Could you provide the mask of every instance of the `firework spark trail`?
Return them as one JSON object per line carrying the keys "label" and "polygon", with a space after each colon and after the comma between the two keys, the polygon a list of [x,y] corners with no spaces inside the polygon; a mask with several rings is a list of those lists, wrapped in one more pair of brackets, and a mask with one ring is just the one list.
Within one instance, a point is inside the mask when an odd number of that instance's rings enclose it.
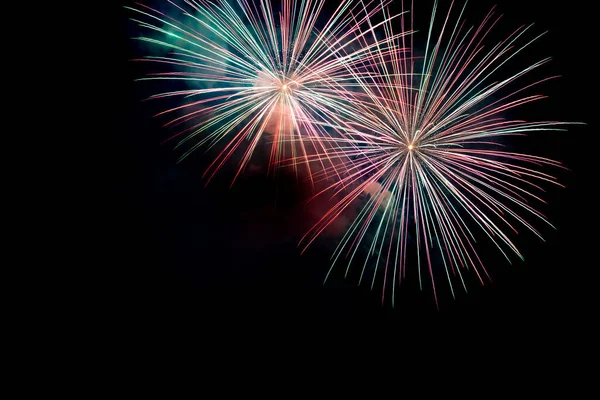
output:
{"label": "firework spark trail", "polygon": [[[561,130],[564,123],[553,121],[532,122],[503,119],[503,112],[545,97],[541,95],[518,97],[521,92],[554,77],[535,82],[494,100],[500,91],[548,61],[544,59],[503,80],[489,83],[489,79],[500,68],[541,36],[529,41],[522,40],[530,26],[520,28],[486,52],[482,43],[499,20],[492,9],[479,26],[467,29],[461,19],[466,6],[466,1],[455,23],[451,23],[452,3],[436,41],[433,32],[437,3],[435,2],[427,35],[427,42],[420,72],[413,57],[406,57],[400,52],[375,51],[378,55],[367,60],[370,72],[359,74],[349,70],[362,90],[352,103],[350,127],[341,137],[323,139],[335,141],[337,145],[328,147],[328,157],[342,160],[347,165],[343,179],[330,184],[314,196],[327,194],[342,197],[302,239],[304,250],[337,218],[365,192],[371,195],[342,238],[332,257],[332,264],[326,279],[341,257],[347,260],[346,276],[362,242],[368,246],[359,281],[365,277],[369,260],[373,258],[371,288],[383,269],[383,302],[390,273],[393,305],[396,286],[406,275],[408,240],[411,233],[416,240],[417,272],[422,289],[425,266],[438,305],[433,256],[438,255],[453,297],[456,279],[466,289],[463,272],[472,269],[482,284],[488,274],[475,249],[475,232],[465,220],[471,220],[510,262],[509,253],[523,257],[505,230],[518,233],[518,225],[542,237],[524,215],[528,214],[552,226],[545,216],[530,205],[531,201],[543,201],[534,191],[543,189],[537,182],[548,182],[560,186],[555,177],[535,169],[544,166],[560,166],[559,161],[507,151],[495,138],[540,131]],[[391,22],[383,26],[389,42],[378,41],[386,49],[403,49],[407,47],[406,38],[394,36]],[[313,162],[320,156],[314,155],[308,161]],[[403,15],[401,29],[405,26]]]}
{"label": "firework spark trail", "polygon": [[[326,170],[327,146],[336,145],[335,141],[322,139],[343,135],[345,131],[336,127],[346,125],[341,116],[349,116],[347,96],[356,82],[350,71],[359,76],[363,74],[361,67],[378,53],[394,51],[375,41],[368,44],[369,30],[364,27],[374,15],[386,7],[390,0],[381,1],[343,0],[322,28],[316,26],[325,0],[282,0],[279,11],[267,0],[254,1],[186,0],[187,7],[168,1],[186,17],[186,22],[139,3],[137,9],[126,7],[142,16],[134,20],[140,26],[167,38],[139,37],[135,39],[165,47],[173,52],[167,57],[150,56],[141,60],[159,63],[175,70],[156,74],[142,80],[178,80],[210,86],[202,89],[175,91],[157,94],[150,98],[183,97],[186,101],[182,105],[163,111],[157,115],[169,114],[177,111],[185,113],[169,121],[166,126],[176,126],[190,122],[194,123],[172,137],[181,137],[178,147],[195,139],[181,158],[205,145],[207,150],[222,142],[226,143],[205,173],[209,181],[244,143],[248,143],[240,162],[235,178],[244,170],[261,138],[266,133],[273,136],[269,168],[280,164],[283,158],[306,160],[310,152],[322,155],[318,160],[320,170]],[[380,25],[390,21],[398,16],[389,16]],[[303,162],[311,175],[309,162]],[[180,66],[190,71],[176,71]]]}

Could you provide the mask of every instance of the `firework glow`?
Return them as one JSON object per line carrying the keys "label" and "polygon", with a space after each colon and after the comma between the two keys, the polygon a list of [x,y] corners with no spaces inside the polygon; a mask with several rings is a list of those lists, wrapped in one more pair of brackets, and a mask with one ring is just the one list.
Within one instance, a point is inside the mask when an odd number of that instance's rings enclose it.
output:
{"label": "firework glow", "polygon": [[[182,4],[166,1],[178,16],[136,2],[134,21],[148,34],[134,39],[170,51],[166,56],[149,56],[135,60],[153,63],[168,71],[152,73],[139,80],[186,84],[188,88],[155,94],[150,99],[176,98],[178,104],[157,114],[171,116],[165,126],[177,129],[178,147],[183,145],[182,160],[198,149],[219,149],[204,174],[208,182],[233,157],[238,163],[234,180],[246,169],[260,141],[269,143],[269,170],[285,165],[305,171],[315,197],[325,196],[332,205],[300,241],[304,251],[334,223],[347,220],[325,277],[326,281],[336,265],[345,263],[345,276],[358,263],[360,270],[359,284],[366,280],[382,285],[382,302],[389,297],[393,306],[398,286],[407,280],[407,269],[416,272],[420,288],[430,286],[437,306],[440,281],[447,285],[454,298],[457,286],[467,291],[466,272],[473,274],[482,285],[491,279],[477,250],[480,241],[491,245],[509,262],[515,257],[524,259],[512,237],[525,230],[544,240],[535,223],[554,227],[541,210],[546,186],[562,186],[552,171],[563,167],[559,161],[514,150],[515,137],[551,131],[564,131],[568,122],[527,120],[513,117],[521,106],[544,99],[545,95],[531,93],[541,84],[558,76],[531,79],[551,58],[543,58],[522,68],[517,61],[543,34],[534,33],[533,25],[521,26],[498,42],[489,35],[501,19],[493,8],[477,25],[470,26],[464,18],[467,2],[458,7],[453,0],[447,12],[439,18],[438,1],[434,1],[429,24],[424,31],[413,31],[413,4],[402,1],[399,13],[390,12],[391,0],[341,0],[330,15],[324,11],[325,0],[186,0]],[[415,45],[415,32],[426,38],[424,52]]]}

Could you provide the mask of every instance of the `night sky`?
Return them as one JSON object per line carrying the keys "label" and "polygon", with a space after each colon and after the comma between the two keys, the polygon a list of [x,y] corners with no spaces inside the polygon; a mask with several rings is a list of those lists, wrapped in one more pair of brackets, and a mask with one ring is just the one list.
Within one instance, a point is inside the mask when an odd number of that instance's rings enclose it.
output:
{"label": "night sky", "polygon": [[[170,329],[228,324],[249,327],[290,323],[316,327],[322,324],[350,322],[363,327],[395,326],[404,329],[432,324],[446,330],[466,323],[518,329],[535,328],[544,333],[565,325],[581,330],[590,321],[590,295],[582,284],[597,263],[587,259],[589,239],[596,234],[584,230],[590,219],[590,202],[581,194],[589,172],[578,148],[593,134],[590,126],[571,126],[568,132],[542,133],[519,142],[522,150],[562,161],[571,171],[555,171],[566,189],[548,187],[549,206],[542,209],[559,230],[537,223],[547,243],[525,233],[514,240],[525,257],[525,263],[514,257],[510,266],[497,251],[484,248],[479,252],[494,282],[482,287],[474,280],[470,282],[468,295],[457,289],[457,299],[442,295],[438,312],[429,287],[421,293],[415,283],[400,287],[394,310],[388,301],[381,305],[381,291],[336,275],[323,285],[335,239],[319,240],[301,256],[297,244],[312,216],[305,201],[311,192],[290,173],[282,173],[276,180],[259,167],[269,156],[260,150],[253,159],[254,168],[229,187],[234,170],[231,166],[224,168],[206,188],[202,174],[209,159],[200,150],[180,164],[173,142],[162,143],[171,133],[160,126],[166,121],[151,116],[166,107],[160,101],[142,102],[143,98],[155,91],[151,84],[132,81],[145,73],[144,67],[128,60],[140,55],[140,48],[128,38],[137,30],[126,10],[116,9],[119,30],[113,53],[118,94],[110,96],[112,127],[108,134],[110,153],[104,158],[103,172],[109,183],[107,200],[104,204],[106,231],[104,251],[115,290],[109,296],[119,310],[115,317],[132,325],[151,322]],[[569,8],[551,8],[546,1],[471,1],[465,14],[469,22],[479,23],[492,5],[498,4],[498,13],[506,14],[486,43],[494,44],[522,24],[536,23],[530,36],[548,30],[548,34],[510,64],[522,68],[548,55],[554,60],[536,72],[536,77],[563,75],[560,79],[547,82],[537,90],[551,98],[518,108],[511,117],[532,120],[589,121],[586,108],[590,109],[584,82],[593,82],[590,54],[591,31],[582,18],[592,10],[581,1],[568,2]],[[423,42],[432,1],[419,1],[417,7],[418,40]],[[498,72],[500,77],[511,72],[511,66]],[[447,10],[447,2],[442,0],[440,10]]]}

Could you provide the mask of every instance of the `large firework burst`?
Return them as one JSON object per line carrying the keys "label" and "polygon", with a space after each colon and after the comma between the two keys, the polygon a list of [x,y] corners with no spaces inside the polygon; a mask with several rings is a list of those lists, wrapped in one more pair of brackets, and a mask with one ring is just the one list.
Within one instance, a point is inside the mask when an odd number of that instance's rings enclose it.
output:
{"label": "large firework burst", "polygon": [[[487,237],[508,260],[511,253],[523,258],[507,232],[523,227],[541,238],[540,234],[529,221],[528,215],[549,224],[548,220],[535,207],[543,182],[559,185],[554,177],[538,170],[541,165],[560,166],[557,161],[507,150],[498,139],[502,137],[536,131],[559,130],[562,123],[552,121],[532,122],[505,119],[508,110],[545,97],[541,95],[524,95],[525,90],[550,78],[545,79],[503,92],[506,88],[549,60],[543,59],[501,80],[493,81],[497,71],[542,35],[524,40],[532,26],[521,27],[492,48],[482,45],[490,30],[498,21],[492,9],[480,25],[467,29],[462,19],[464,6],[454,24],[450,21],[451,6],[436,40],[433,34],[437,2],[433,9],[424,56],[420,59],[405,57],[402,52],[380,53],[377,58],[367,60],[371,73],[357,74],[351,73],[362,89],[359,95],[354,93],[352,121],[348,121],[344,137],[334,139],[340,146],[330,149],[329,157],[338,158],[347,165],[346,177],[328,186],[322,193],[341,195],[341,199],[303,238],[306,247],[347,208],[367,192],[369,197],[341,240],[333,256],[332,268],[344,257],[348,263],[346,274],[363,243],[368,248],[359,280],[371,273],[371,288],[379,277],[383,282],[383,296],[388,285],[392,285],[392,305],[397,284],[406,277],[407,257],[414,243],[420,285],[426,269],[437,305],[435,257],[443,268],[442,279],[447,280],[454,297],[454,286],[459,282],[465,289],[464,270],[473,270],[482,284],[488,275],[476,251],[475,242],[478,233]],[[415,48],[411,40],[393,35],[392,23],[383,24],[388,38],[387,48]]]}
{"label": "large firework burst", "polygon": [[151,56],[143,59],[167,66],[169,70],[144,79],[182,80],[200,87],[157,94],[151,98],[183,97],[182,104],[159,114],[181,113],[166,124],[172,126],[187,124],[174,136],[182,138],[178,145],[189,144],[182,158],[202,146],[210,148],[223,140],[221,151],[206,171],[210,178],[243,144],[247,143],[236,177],[248,163],[258,143],[266,133],[272,141],[270,165],[276,165],[283,157],[302,158],[311,153],[327,155],[326,147],[334,142],[321,139],[340,134],[335,132],[342,111],[349,103],[343,99],[352,77],[349,71],[358,72],[357,63],[364,63],[386,44],[366,41],[367,32],[375,27],[367,25],[371,17],[383,9],[389,1],[368,1],[342,0],[329,18],[323,18],[324,0],[281,0],[278,6],[269,0],[186,0],[184,6],[169,1],[170,6],[184,16],[179,18],[138,3],[137,8],[129,8],[143,17],[135,20],[141,27],[154,31],[154,35],[136,38],[171,50],[167,57]]}

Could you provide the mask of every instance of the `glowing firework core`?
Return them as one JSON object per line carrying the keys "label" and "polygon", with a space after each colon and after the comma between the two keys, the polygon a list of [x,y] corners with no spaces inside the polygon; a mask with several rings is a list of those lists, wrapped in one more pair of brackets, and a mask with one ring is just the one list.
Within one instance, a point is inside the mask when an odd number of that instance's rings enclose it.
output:
{"label": "glowing firework core", "polygon": [[414,147],[413,144],[409,144],[408,146],[408,150],[411,151],[415,148]]}
{"label": "glowing firework core", "polygon": [[298,83],[286,77],[282,77],[279,81],[279,88],[281,92],[284,92],[289,93],[294,88],[291,86]]}

